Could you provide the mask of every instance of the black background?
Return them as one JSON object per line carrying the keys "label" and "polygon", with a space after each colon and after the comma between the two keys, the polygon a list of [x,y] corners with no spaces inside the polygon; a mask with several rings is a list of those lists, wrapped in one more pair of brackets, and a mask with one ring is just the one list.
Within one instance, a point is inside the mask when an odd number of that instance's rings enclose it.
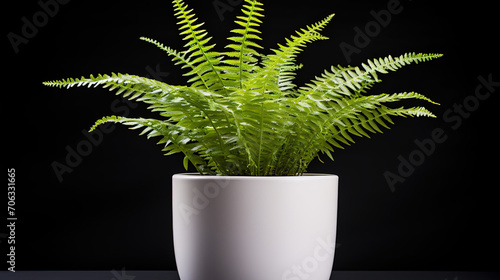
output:
{"label": "black background", "polygon": [[[177,49],[183,49],[170,1],[85,1],[71,0],[45,21],[27,42],[19,45],[17,54],[8,38],[10,32],[22,35],[23,17],[33,22],[33,15],[42,10],[37,1],[20,1],[4,3],[4,45],[2,100],[5,169],[16,168],[16,270],[106,270],[126,268],[130,270],[175,269],[171,231],[171,175],[184,171],[181,156],[164,157],[154,140],[148,140],[121,126],[102,136],[97,145],[58,180],[52,166],[55,162],[67,165],[68,148],[74,150],[88,139],[81,133],[103,115],[154,116],[141,104],[127,103],[104,89],[77,88],[66,90],[44,87],[42,81],[100,73],[120,72],[146,76],[159,69],[157,77],[171,84],[184,84],[186,80],[179,68],[160,50],[140,40],[140,36],[151,37]],[[500,82],[498,47],[498,24],[495,1],[455,2],[400,0],[402,11],[392,16],[389,24],[379,30],[361,52],[352,55],[350,64],[358,65],[367,59],[415,51],[444,53],[444,57],[424,64],[412,65],[382,78],[384,82],[374,88],[373,93],[412,91],[423,93],[442,105],[427,107],[439,117],[435,119],[395,119],[396,123],[391,129],[367,139],[358,138],[352,147],[334,152],[335,161],[313,162],[308,171],[339,174],[340,178],[337,248],[334,270],[498,270],[500,245],[498,187],[497,107],[499,88],[458,123],[448,121],[442,114],[467,100],[472,100],[480,76]],[[369,11],[386,9],[389,1],[313,1],[299,2],[275,0],[266,2],[262,44],[268,51],[298,29],[321,19],[333,12],[337,14],[323,33],[332,39],[311,44],[298,58],[305,66],[299,73],[299,85],[313,78],[331,65],[348,65],[347,61],[339,46],[343,41],[354,46],[355,27],[363,29],[373,18]],[[239,14],[239,5],[219,15],[213,5],[215,1],[188,1],[220,48],[224,45],[235,16]],[[391,189],[384,175],[385,171],[398,174],[399,158],[406,158],[418,148],[413,141],[429,138],[437,127],[445,132],[446,141],[436,144],[435,151],[420,161],[411,175]],[[3,268],[7,242],[3,236],[0,243]],[[238,1],[218,1],[230,5]]]}

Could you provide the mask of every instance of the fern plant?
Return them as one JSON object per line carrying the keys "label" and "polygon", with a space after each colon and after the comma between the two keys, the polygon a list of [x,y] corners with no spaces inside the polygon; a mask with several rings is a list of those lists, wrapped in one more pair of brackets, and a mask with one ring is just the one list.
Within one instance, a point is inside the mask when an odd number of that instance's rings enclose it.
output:
{"label": "fern plant", "polygon": [[441,56],[441,54],[408,53],[395,57],[390,56],[369,60],[359,66],[333,66],[307,84],[300,87],[294,84],[295,74],[303,65],[296,62],[297,55],[311,42],[328,39],[320,33],[332,19],[333,14],[313,24],[299,30],[265,56],[261,51],[259,26],[263,17],[263,4],[255,0],[245,0],[240,16],[236,17],[235,23],[238,27],[233,29],[224,50],[216,50],[213,41],[188,5],[181,0],[174,0],[173,4],[181,35],[186,43],[182,51],[175,50],[155,40],[143,37],[139,39],[157,46],[172,58],[173,62],[186,70],[185,76],[189,77],[188,86],[172,85],[152,79],[126,74],[111,74],[44,82],[48,86],[62,87],[85,86],[91,87],[102,86],[126,98],[147,103],[151,111],[158,113],[161,118],[156,119],[113,116],[103,117],[92,126],[91,131],[101,124],[108,122],[120,123],[139,130],[149,138],[158,137],[166,155],[184,153],[184,165],[187,170],[189,162],[202,174],[241,175],[300,175],[305,172],[310,162],[321,153],[333,160],[332,151],[354,143],[353,136],[368,137],[370,133],[379,133],[393,123],[391,117],[396,116],[436,117],[424,107],[388,107],[388,103],[409,99],[417,99],[437,104],[419,93],[411,92],[368,95],[367,93],[374,84],[380,82],[379,75],[398,70],[405,65],[427,61]]}

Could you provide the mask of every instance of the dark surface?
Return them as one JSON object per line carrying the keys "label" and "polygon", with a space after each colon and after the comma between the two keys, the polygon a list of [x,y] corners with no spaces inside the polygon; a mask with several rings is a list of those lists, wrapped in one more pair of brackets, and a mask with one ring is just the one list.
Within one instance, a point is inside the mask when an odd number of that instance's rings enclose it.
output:
{"label": "dark surface", "polygon": [[[374,20],[371,11],[378,12],[388,7],[389,0],[351,1],[294,1],[273,0],[266,2],[262,38],[266,53],[296,30],[317,21],[333,12],[337,14],[323,33],[332,39],[310,44],[297,59],[305,66],[298,73],[298,85],[308,81],[331,65],[357,65],[369,58],[400,54],[411,51],[445,53],[439,60],[411,66],[381,78],[385,81],[373,88],[373,93],[417,91],[439,102],[442,106],[428,106],[438,117],[434,119],[396,119],[393,128],[368,139],[355,138],[356,144],[334,153],[335,161],[312,162],[309,172],[338,174],[340,178],[337,245],[334,268],[345,270],[496,270],[500,264],[498,162],[498,110],[500,87],[492,87],[489,98],[476,104],[472,98],[481,82],[478,77],[500,81],[498,46],[498,10],[496,2],[482,0],[466,2],[400,0],[402,11],[391,16],[391,22],[381,29],[359,53],[351,54],[349,63],[339,46],[344,42],[353,45],[357,28],[363,29]],[[100,73],[121,72],[158,78],[175,85],[184,84],[186,80],[179,68],[160,50],[140,40],[140,36],[152,37],[180,51],[184,44],[179,37],[170,1],[160,0],[123,1],[111,0],[63,1],[42,26],[32,31],[31,38],[15,52],[7,36],[10,32],[21,35],[25,18],[31,21],[42,8],[37,0],[3,2],[3,78],[2,103],[4,147],[2,157],[5,168],[16,168],[16,270],[106,270],[124,267],[131,270],[175,270],[171,222],[171,176],[182,171],[182,156],[163,157],[155,140],[148,140],[121,126],[106,134],[58,180],[53,168],[54,162],[67,165],[69,151],[90,142],[83,132],[103,115],[152,116],[142,104],[127,103],[102,88],[65,90],[41,86],[42,81]],[[213,4],[218,0],[189,0],[190,4],[221,50],[225,44],[235,16],[239,14],[239,6],[224,12],[222,19]],[[415,142],[430,138],[437,128],[445,132],[446,140],[435,147],[404,180],[391,187],[383,176],[387,172],[398,174],[398,166],[419,148]],[[0,226],[0,269],[6,269],[7,239],[5,226]],[[474,110],[462,114],[452,111],[468,99]],[[1,193],[0,218],[6,215],[6,190]],[[452,274],[432,279],[454,279]],[[219,0],[226,3],[239,1]]]}
{"label": "dark surface", "polygon": [[[113,272],[107,271],[24,271],[14,273],[0,272],[1,279],[8,280],[179,280],[177,272],[173,271],[117,271]],[[500,279],[500,272],[474,272],[452,271],[356,271],[334,271],[329,280],[496,280]]]}

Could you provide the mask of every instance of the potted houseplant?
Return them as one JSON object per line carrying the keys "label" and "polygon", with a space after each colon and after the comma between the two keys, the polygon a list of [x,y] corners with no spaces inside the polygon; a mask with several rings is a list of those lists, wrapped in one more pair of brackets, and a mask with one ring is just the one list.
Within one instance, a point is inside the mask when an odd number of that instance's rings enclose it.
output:
{"label": "potted houseplant", "polygon": [[254,0],[246,0],[224,51],[218,51],[192,10],[181,0],[173,0],[181,36],[186,42],[184,51],[178,51],[149,38],[140,38],[164,50],[175,63],[187,70],[189,86],[178,86],[129,74],[112,74],[44,82],[49,86],[63,87],[84,86],[104,86],[126,98],[147,103],[150,110],[161,115],[159,119],[110,116],[99,119],[91,129],[105,122],[113,122],[131,126],[149,137],[158,137],[166,155],[183,152],[185,169],[190,163],[198,172],[173,175],[173,213],[175,254],[181,280],[225,280],[328,279],[332,268],[336,228],[338,177],[334,175],[305,173],[309,163],[321,153],[332,159],[333,150],[354,143],[352,136],[369,137],[369,133],[381,132],[392,123],[391,116],[436,117],[424,107],[390,107],[385,104],[406,99],[417,99],[437,104],[424,96],[414,92],[368,95],[369,88],[380,81],[378,76],[398,69],[408,64],[427,61],[442,56],[438,54],[407,53],[400,56],[369,60],[357,67],[334,66],[302,87],[294,85],[295,72],[303,66],[296,63],[296,57],[308,43],[327,38],[320,33],[331,20],[333,15],[298,31],[266,55],[260,53],[259,38],[263,4]]}

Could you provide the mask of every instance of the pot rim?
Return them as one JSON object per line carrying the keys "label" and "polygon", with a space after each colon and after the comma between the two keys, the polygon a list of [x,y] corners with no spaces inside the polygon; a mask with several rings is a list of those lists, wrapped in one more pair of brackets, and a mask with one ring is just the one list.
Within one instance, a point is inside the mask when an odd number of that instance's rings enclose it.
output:
{"label": "pot rim", "polygon": [[172,176],[172,178],[177,178],[181,179],[183,178],[187,179],[188,178],[196,180],[199,179],[244,179],[251,180],[264,179],[277,180],[281,179],[296,180],[300,180],[308,178],[317,177],[337,177],[339,176],[334,174],[320,173],[305,173],[300,176],[260,176],[238,175],[203,175],[199,173],[193,172],[187,173],[177,173]]}

